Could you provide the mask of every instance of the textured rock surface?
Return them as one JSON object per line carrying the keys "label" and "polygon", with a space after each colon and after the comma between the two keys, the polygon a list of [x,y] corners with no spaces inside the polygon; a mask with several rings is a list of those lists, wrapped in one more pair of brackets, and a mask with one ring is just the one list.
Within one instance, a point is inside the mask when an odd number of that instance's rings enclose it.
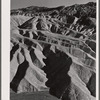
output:
{"label": "textured rock surface", "polygon": [[[74,5],[66,7],[62,6],[54,8],[41,7],[37,7],[33,6],[25,8],[14,10],[11,11],[11,41],[10,62],[11,60],[10,67],[10,76],[11,100],[18,100],[22,97],[22,100],[30,100],[34,98],[37,100],[56,100],[57,98],[63,100],[96,100],[96,3],[90,2],[86,4]],[[44,96],[42,96],[41,91],[44,91]],[[39,95],[39,98],[36,97]],[[22,96],[25,95],[25,97]]]}

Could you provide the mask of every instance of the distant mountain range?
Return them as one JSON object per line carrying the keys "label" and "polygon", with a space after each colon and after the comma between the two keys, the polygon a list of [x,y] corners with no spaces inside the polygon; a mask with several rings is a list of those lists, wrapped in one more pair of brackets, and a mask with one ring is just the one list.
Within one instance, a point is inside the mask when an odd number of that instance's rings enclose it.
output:
{"label": "distant mountain range", "polygon": [[53,8],[42,7],[32,6],[25,8],[11,10],[11,15],[16,14],[27,14],[42,13],[48,13],[48,14],[52,12],[55,12],[56,15],[56,13],[60,15],[61,15],[65,14],[63,15],[71,15],[79,18],[81,16],[88,16],[94,18],[96,18],[96,3],[94,2],[90,2],[86,4],[79,4],[81,5],[77,4],[71,6],[65,7],[66,6],[61,6]]}

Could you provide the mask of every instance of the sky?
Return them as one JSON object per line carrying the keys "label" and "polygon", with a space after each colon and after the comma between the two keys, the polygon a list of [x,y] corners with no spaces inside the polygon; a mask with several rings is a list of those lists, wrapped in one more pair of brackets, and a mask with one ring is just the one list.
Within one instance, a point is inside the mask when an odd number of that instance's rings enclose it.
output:
{"label": "sky", "polygon": [[63,6],[61,5],[69,6],[75,4],[82,4],[93,1],[96,2],[96,0],[11,0],[11,9],[24,8],[24,7],[33,6],[39,6],[52,7]]}

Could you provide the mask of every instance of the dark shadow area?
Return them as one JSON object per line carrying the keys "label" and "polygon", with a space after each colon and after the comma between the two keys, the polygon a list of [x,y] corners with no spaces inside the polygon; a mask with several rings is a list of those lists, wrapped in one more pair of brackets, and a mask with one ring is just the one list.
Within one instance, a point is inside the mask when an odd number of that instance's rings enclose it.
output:
{"label": "dark shadow area", "polygon": [[13,56],[17,50],[18,50],[19,46],[17,43],[15,46],[13,46],[12,50],[10,52],[10,62],[12,60]]}
{"label": "dark shadow area", "polygon": [[95,96],[96,98],[96,74],[94,73],[91,77],[87,85],[87,87],[91,93],[91,95]]}
{"label": "dark shadow area", "polygon": [[21,80],[23,79],[26,73],[26,71],[29,66],[29,64],[27,60],[26,62],[26,58],[23,63],[18,66],[18,69],[13,79],[10,84],[10,88],[15,92],[17,92],[17,89]]}
{"label": "dark shadow area", "polygon": [[[56,49],[56,52],[55,53],[49,49],[51,47],[47,46],[49,47],[46,47],[46,51],[45,48],[43,52],[47,57],[48,58],[43,60],[46,65],[46,66],[43,67],[43,69],[47,76],[48,80],[46,83],[46,84],[50,89],[50,94],[56,96],[57,98],[61,98],[66,89],[69,85],[71,83],[71,79],[69,75],[68,76],[68,72],[72,63],[72,59],[66,54],[65,53],[60,51]],[[66,99],[67,100],[67,96]]]}

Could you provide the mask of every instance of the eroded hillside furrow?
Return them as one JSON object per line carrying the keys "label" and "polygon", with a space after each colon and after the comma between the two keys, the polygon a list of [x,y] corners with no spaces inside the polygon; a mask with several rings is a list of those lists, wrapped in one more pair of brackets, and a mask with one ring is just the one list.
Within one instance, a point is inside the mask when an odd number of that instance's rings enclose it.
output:
{"label": "eroded hillside furrow", "polygon": [[[48,41],[48,43],[52,43],[58,45],[64,46],[67,47],[68,45],[68,47],[72,45],[72,47],[81,49],[83,51],[87,53],[89,54],[87,55],[91,54],[89,55],[95,58],[96,57],[95,53],[96,47],[95,46],[95,42],[93,41],[85,40],[83,40],[87,42],[86,43],[80,40],[78,42],[78,39],[73,40],[75,39],[70,37],[65,38],[63,35],[63,37],[58,35],[54,35],[47,34],[49,35],[46,34],[47,32],[45,34],[42,32],[38,32],[42,34],[41,35],[39,34],[38,36],[33,33],[34,34],[32,34],[28,32],[29,33],[25,33],[27,34],[23,36],[28,37],[29,37],[33,39],[35,39],[39,41],[39,39],[42,43],[43,41],[47,43]],[[54,38],[53,40],[52,35],[54,37]]]}
{"label": "eroded hillside furrow", "polygon": [[[71,58],[72,56],[73,61],[78,64],[82,66],[87,68],[88,70],[88,68],[93,71],[95,72],[95,59],[93,59],[93,58],[89,56],[85,53],[79,49],[78,48],[70,47],[65,47],[61,46],[66,49],[63,51],[67,53],[65,54],[68,54]],[[19,42],[19,45],[24,48],[28,48],[27,49],[31,48],[32,44],[34,46],[33,44],[34,42],[33,38],[32,40],[28,38],[24,37],[22,38],[25,40],[21,40],[25,43],[23,44]],[[39,43],[41,43],[41,42],[45,44],[46,42],[46,44],[55,45],[55,46],[59,47],[59,45],[48,42],[50,43],[47,42],[41,41],[38,40]],[[25,42],[26,39],[28,39],[26,43]],[[14,36],[17,40],[17,36],[16,38],[14,34]],[[37,40],[34,41],[37,42]],[[20,35],[19,38],[21,37]],[[30,44],[25,44],[28,43]],[[29,41],[31,42],[28,42]]]}

